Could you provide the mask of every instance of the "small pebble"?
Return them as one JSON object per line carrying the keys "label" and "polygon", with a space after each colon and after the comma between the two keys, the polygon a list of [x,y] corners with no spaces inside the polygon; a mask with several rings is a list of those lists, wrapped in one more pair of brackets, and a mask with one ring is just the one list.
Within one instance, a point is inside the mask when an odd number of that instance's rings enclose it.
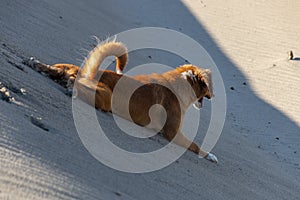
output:
{"label": "small pebble", "polygon": [[15,100],[11,95],[7,88],[0,82],[0,99],[2,100],[10,103],[14,101]]}
{"label": "small pebble", "polygon": [[114,194],[118,196],[122,196],[120,192],[114,192]]}
{"label": "small pebble", "polygon": [[32,124],[48,132],[49,130],[45,125],[44,123],[43,125],[42,119],[43,118],[39,117],[30,116],[30,120]]}
{"label": "small pebble", "polygon": [[24,95],[25,95],[27,91],[23,88],[20,88],[20,92]]}
{"label": "small pebble", "polygon": [[288,60],[293,60],[294,56],[292,51],[289,51],[288,54]]}

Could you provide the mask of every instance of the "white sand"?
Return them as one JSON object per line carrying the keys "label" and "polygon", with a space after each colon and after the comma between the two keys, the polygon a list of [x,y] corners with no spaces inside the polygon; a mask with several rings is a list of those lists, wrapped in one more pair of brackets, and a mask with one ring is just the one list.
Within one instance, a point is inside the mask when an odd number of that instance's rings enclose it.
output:
{"label": "white sand", "polygon": [[[185,0],[181,2],[172,0],[156,1],[111,0],[99,1],[94,0],[78,2],[70,1],[18,1],[2,0],[0,4],[0,68],[0,81],[10,88],[25,88],[27,92],[25,96],[11,91],[12,96],[23,105],[10,104],[0,99],[0,199],[297,199],[300,195],[300,146],[300,108],[299,83],[300,60],[287,61],[287,51],[293,50],[296,57],[300,57],[300,38],[299,13],[300,5],[298,1],[279,2],[269,1],[244,1],[230,0],[225,2],[200,0]],[[63,89],[55,83],[21,64],[21,57],[34,56],[47,63],[67,62],[80,65],[84,54],[78,49],[91,47],[87,45],[92,43],[87,39],[93,35],[105,37],[131,28],[153,26],[168,27],[182,32],[192,37],[204,46],[213,58],[222,74],[227,91],[228,102],[226,123],[221,137],[213,151],[221,162],[217,165],[199,159],[188,151],[175,163],[159,171],[138,175],[122,173],[106,167],[93,158],[83,146],[77,134],[72,117],[70,98],[63,94]],[[138,63],[149,62],[148,55],[141,54],[131,57],[131,65]],[[30,122],[30,115],[41,118],[47,131],[40,129]],[[145,149],[157,147],[158,141],[149,140],[144,146]],[[105,123],[111,124],[112,120],[111,116],[99,113]],[[112,126],[110,129],[116,141],[119,130]],[[117,142],[129,148],[130,140],[126,139]],[[6,61],[7,60],[24,67],[24,72]],[[158,56],[162,62],[168,63],[171,61]],[[160,137],[159,142],[165,142]]]}

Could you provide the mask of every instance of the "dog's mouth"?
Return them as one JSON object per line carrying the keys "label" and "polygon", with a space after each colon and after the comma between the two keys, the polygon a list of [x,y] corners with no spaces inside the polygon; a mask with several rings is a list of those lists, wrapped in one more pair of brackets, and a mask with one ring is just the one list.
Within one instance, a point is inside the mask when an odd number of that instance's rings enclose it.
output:
{"label": "dog's mouth", "polygon": [[199,98],[201,99],[197,99],[199,100],[197,101],[193,104],[194,108],[198,110],[202,108],[203,104],[203,98]]}

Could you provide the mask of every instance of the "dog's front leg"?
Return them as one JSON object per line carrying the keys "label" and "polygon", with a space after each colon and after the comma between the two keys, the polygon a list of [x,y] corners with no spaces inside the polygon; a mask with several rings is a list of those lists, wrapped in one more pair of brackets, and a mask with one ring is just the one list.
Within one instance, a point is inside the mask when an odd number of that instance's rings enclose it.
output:
{"label": "dog's front leg", "polygon": [[175,135],[171,134],[166,134],[166,138],[170,141],[172,140],[174,143],[185,148],[186,148],[191,151],[204,158],[212,162],[217,163],[218,161],[217,157],[213,154],[205,151],[202,149],[195,143],[191,141],[180,131],[177,131],[179,132]]}

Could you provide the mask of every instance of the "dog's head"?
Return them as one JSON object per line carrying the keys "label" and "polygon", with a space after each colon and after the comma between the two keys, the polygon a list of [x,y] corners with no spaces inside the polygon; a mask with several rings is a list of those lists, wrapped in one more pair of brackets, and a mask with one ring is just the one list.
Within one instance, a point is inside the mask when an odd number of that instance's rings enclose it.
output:
{"label": "dog's head", "polygon": [[182,78],[188,80],[192,87],[196,95],[197,99],[197,101],[193,104],[196,109],[200,109],[202,107],[203,103],[203,98],[206,97],[207,99],[211,99],[214,96],[213,91],[213,86],[212,82],[211,71],[208,69],[204,69],[191,65],[184,65],[179,68],[180,69]]}

